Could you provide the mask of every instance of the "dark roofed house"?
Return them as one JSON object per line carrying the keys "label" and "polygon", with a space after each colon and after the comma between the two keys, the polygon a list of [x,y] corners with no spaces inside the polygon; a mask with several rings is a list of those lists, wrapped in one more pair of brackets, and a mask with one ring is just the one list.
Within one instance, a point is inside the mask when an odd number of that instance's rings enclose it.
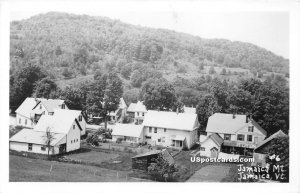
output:
{"label": "dark roofed house", "polygon": [[256,166],[256,165],[264,167],[266,166],[266,156],[268,155],[269,151],[270,147],[271,149],[271,144],[274,139],[284,137],[288,137],[285,133],[280,130],[279,131],[270,136],[259,144],[254,150],[254,156],[253,154],[254,160],[255,161],[251,164]]}
{"label": "dark roofed house", "polygon": [[133,157],[132,158],[132,169],[135,169],[147,171],[150,164],[151,163],[153,163],[153,159],[156,159],[160,153],[164,159],[168,161],[170,165],[174,164],[175,162],[175,161],[172,155],[165,149],[161,150],[155,150],[151,151],[141,154],[137,155]]}

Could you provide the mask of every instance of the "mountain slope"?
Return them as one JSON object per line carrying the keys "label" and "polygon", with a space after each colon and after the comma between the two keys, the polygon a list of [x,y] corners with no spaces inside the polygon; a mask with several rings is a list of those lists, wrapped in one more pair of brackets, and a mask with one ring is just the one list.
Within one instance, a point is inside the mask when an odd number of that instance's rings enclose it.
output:
{"label": "mountain slope", "polygon": [[172,74],[183,68],[189,71],[193,71],[200,66],[213,66],[243,68],[253,70],[259,70],[271,72],[288,73],[289,67],[289,61],[264,49],[249,43],[237,42],[221,39],[206,39],[186,34],[163,29],[155,29],[131,25],[120,21],[102,17],[94,17],[83,15],[78,15],[63,13],[50,12],[46,14],[37,15],[25,20],[19,21],[15,21],[11,23],[11,45],[10,49],[11,67],[11,73],[12,73],[26,63],[37,64],[45,68],[56,78],[62,78],[63,71],[71,71],[74,76],[80,74],[84,75],[89,74],[93,74],[97,69],[106,70],[110,70],[115,67],[119,70],[128,63],[137,62],[145,65],[151,68],[169,70]]}

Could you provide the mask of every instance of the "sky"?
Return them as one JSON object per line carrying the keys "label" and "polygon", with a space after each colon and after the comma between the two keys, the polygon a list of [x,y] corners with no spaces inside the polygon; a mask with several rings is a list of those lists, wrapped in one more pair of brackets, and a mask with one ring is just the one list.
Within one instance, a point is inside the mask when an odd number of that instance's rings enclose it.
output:
{"label": "sky", "polygon": [[77,14],[84,14],[94,16],[105,16],[114,19],[118,19],[127,23],[149,27],[158,28],[162,28],[190,34],[204,38],[219,38],[252,43],[271,51],[276,54],[289,59],[289,13],[282,11],[254,11],[250,10],[242,11],[236,10],[232,11],[216,10],[213,9],[207,10],[196,9],[190,6],[183,8],[172,4],[168,4],[164,6],[150,5],[145,5],[134,7],[137,4],[124,4],[115,6],[120,4],[111,4],[107,3],[92,7],[78,6],[72,6],[68,7],[60,6],[39,6],[28,10],[24,9],[11,11],[11,20],[17,20],[26,19],[34,15],[51,11],[67,12]]}

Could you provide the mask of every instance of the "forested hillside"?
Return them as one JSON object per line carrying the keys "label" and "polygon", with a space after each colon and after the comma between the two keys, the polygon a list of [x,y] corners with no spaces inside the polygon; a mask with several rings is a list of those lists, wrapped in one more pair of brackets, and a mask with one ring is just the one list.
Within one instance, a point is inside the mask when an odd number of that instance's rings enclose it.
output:
{"label": "forested hillside", "polygon": [[131,25],[115,20],[103,17],[94,17],[83,15],[75,15],[71,14],[50,12],[50,13],[34,16],[29,19],[11,22],[11,48],[10,52],[12,73],[25,63],[37,64],[48,69],[51,74],[58,78],[66,77],[68,78],[80,75],[93,74],[97,69],[106,70],[110,70],[115,67],[121,70],[124,66],[128,67],[122,70],[129,71],[129,76],[135,68],[125,64],[130,64],[137,61],[155,69],[161,69],[170,70],[174,72],[182,70],[193,70],[195,67],[210,66],[238,67],[258,71],[264,71],[284,73],[288,73],[288,65],[289,61],[266,50],[249,43],[233,42],[222,39],[205,39],[190,35],[162,29],[153,29]]}

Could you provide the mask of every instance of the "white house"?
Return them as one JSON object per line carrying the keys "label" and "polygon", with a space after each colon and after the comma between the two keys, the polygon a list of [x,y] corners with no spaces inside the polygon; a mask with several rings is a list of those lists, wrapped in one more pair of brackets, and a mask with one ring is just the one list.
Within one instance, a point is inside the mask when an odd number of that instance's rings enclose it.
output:
{"label": "white house", "polygon": [[127,111],[127,106],[123,98],[120,98],[120,101],[118,109],[114,111],[108,113],[109,119],[109,120],[117,122],[121,122],[123,121]]}
{"label": "white house", "polygon": [[144,105],[142,101],[138,101],[137,103],[131,103],[127,110],[128,115],[133,119],[135,124],[142,124],[145,116],[147,112],[146,106]]}
{"label": "white house", "polygon": [[218,134],[224,141],[222,145],[222,152],[234,153],[241,154],[246,154],[247,151],[252,153],[254,148],[264,140],[267,134],[265,130],[260,127],[250,116],[243,115],[229,114],[220,113],[216,113],[209,117],[206,130],[208,136],[212,134]]}
{"label": "white house", "polygon": [[214,133],[210,135],[204,140],[204,141],[200,143],[200,155],[203,156],[214,158],[217,158],[220,152],[221,147],[223,142],[223,140],[218,134]]}
{"label": "white house", "polygon": [[197,114],[181,113],[149,110],[146,115],[143,124],[143,140],[149,144],[156,145],[161,145],[166,147],[185,148],[190,148],[198,141],[197,130],[200,125],[197,118]]}
{"label": "white house", "polygon": [[84,119],[82,118],[81,111],[56,109],[53,116],[51,115],[46,115],[42,116],[37,124],[33,130],[25,129],[22,130],[13,136],[10,140],[10,149],[18,151],[21,151],[37,153],[47,154],[48,150],[46,146],[47,132],[50,132],[54,138],[51,144],[50,154],[58,154],[72,151],[76,150],[80,148],[80,142],[81,132],[83,131]]}
{"label": "white house", "polygon": [[196,114],[196,108],[192,107],[187,107],[185,106],[183,107],[184,113],[187,113]]}
{"label": "white house", "polygon": [[68,109],[68,108],[65,103],[64,100],[54,99],[32,98],[26,98],[16,111],[16,115],[17,125],[30,128],[33,128],[38,121],[41,116],[44,115],[53,115],[54,111],[54,109]]}
{"label": "white house", "polygon": [[[12,150],[27,152],[30,152],[42,154],[48,154],[48,149],[46,145],[46,142],[47,136],[46,132],[38,131],[36,131],[32,129],[22,129],[22,130],[10,138],[9,143],[9,148]],[[51,148],[49,154],[53,154],[52,155],[61,153],[60,152],[60,148],[64,143],[65,145],[65,134],[57,133],[51,133],[55,140],[51,141]]]}
{"label": "white house", "polygon": [[122,141],[132,143],[141,143],[143,139],[143,134],[142,136],[143,131],[143,127],[142,125],[126,124],[121,124],[117,123],[113,128],[112,135],[112,141],[116,142],[118,138],[122,139]]}

